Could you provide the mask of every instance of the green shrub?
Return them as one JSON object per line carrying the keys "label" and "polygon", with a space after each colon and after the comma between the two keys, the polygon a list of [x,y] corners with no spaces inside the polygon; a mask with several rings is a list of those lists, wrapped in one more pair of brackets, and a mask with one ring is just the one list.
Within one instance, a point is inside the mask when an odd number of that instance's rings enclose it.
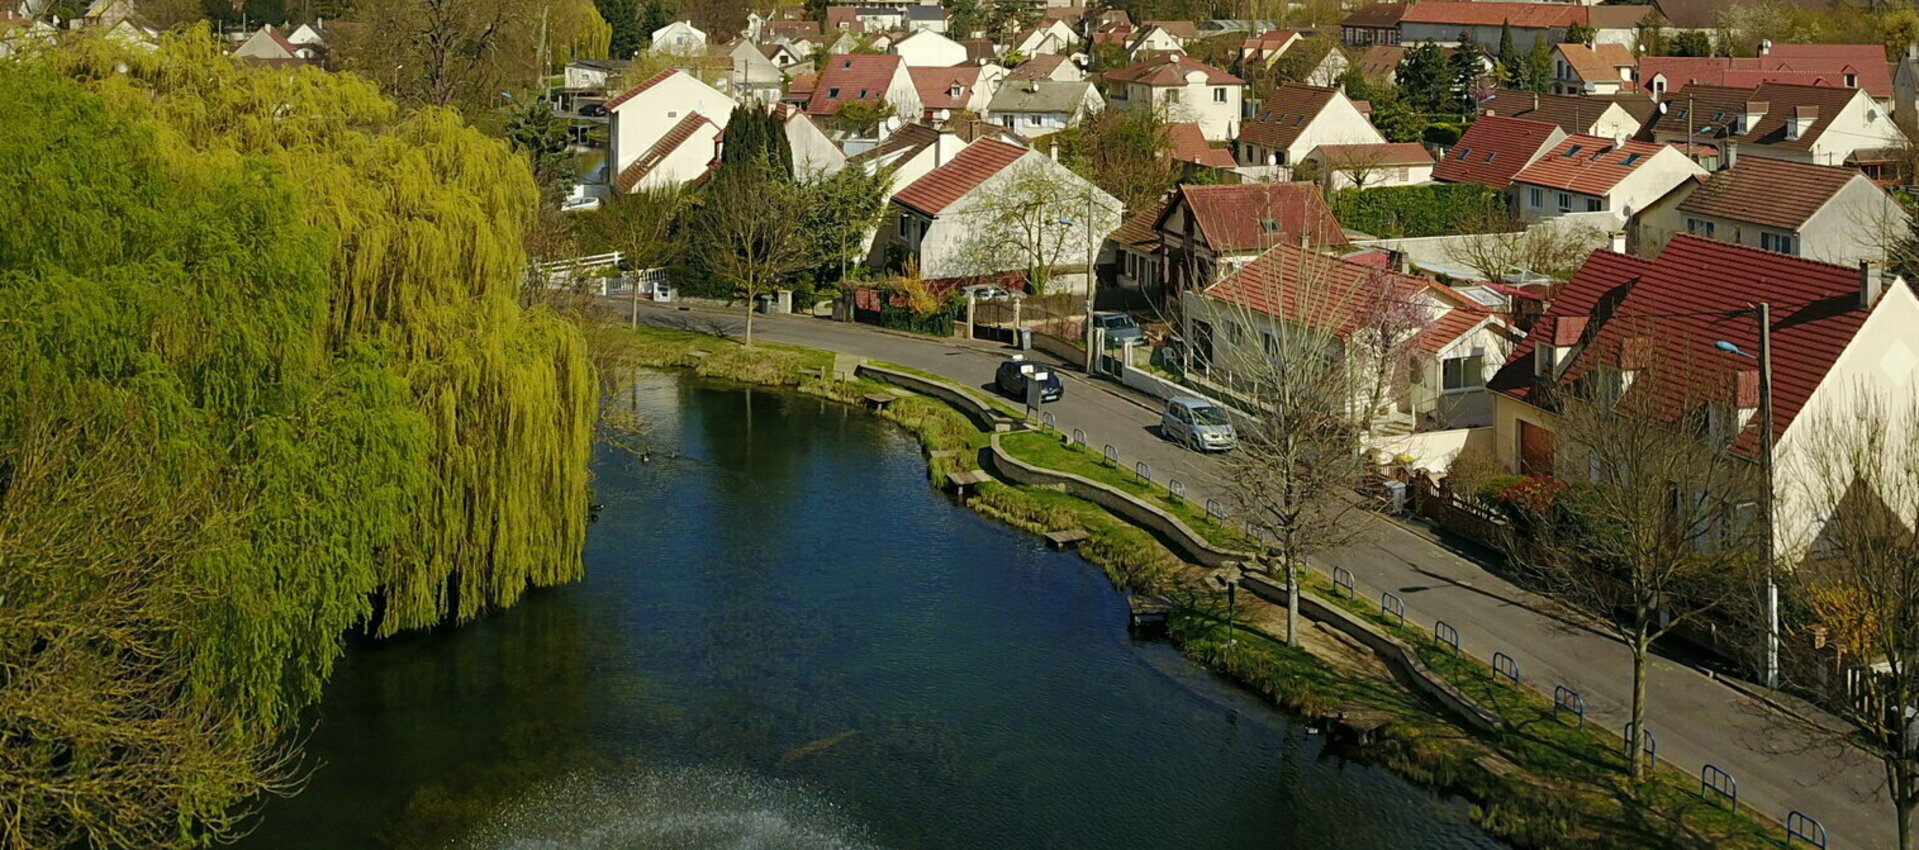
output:
{"label": "green shrub", "polygon": [[1463,183],[1437,183],[1417,186],[1390,186],[1356,189],[1344,189],[1334,193],[1332,204],[1336,217],[1344,227],[1366,232],[1382,238],[1406,238],[1484,232],[1489,229],[1503,229],[1506,222],[1504,197],[1498,190],[1484,185]]}

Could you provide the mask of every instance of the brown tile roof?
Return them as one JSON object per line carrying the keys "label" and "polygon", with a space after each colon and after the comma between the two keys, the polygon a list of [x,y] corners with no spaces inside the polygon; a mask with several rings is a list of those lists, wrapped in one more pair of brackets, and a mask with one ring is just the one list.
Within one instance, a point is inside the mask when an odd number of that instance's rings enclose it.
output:
{"label": "brown tile roof", "polygon": [[[1427,354],[1436,355],[1460,337],[1470,332],[1491,316],[1491,311],[1462,297],[1453,302],[1453,307],[1432,320],[1421,329],[1411,342],[1412,347]],[[1429,287],[1429,291],[1443,291],[1436,287]]]}
{"label": "brown tile roof", "polygon": [[856,33],[863,33],[863,26],[858,19],[858,10],[852,6],[828,6],[825,11],[825,23],[822,29],[826,32],[835,32],[842,31]]}
{"label": "brown tile roof", "polygon": [[1508,23],[1515,28],[1564,28],[1576,24],[1585,25],[1588,19],[1586,7],[1572,4],[1503,2],[1458,2],[1454,0],[1420,0],[1411,6],[1401,18],[1401,22],[1451,25],[1496,27]]}
{"label": "brown tile roof", "polygon": [[636,85],[606,103],[606,107],[611,110],[630,100],[638,95],[670,78],[675,74],[682,73],[676,69],[667,69]]}
{"label": "brown tile roof", "polygon": [[1796,231],[1851,181],[1867,179],[1855,168],[1804,164],[1763,157],[1740,158],[1734,167],[1713,173],[1678,206],[1679,210]]}
{"label": "brown tile roof", "polygon": [[905,156],[909,158],[920,150],[937,142],[939,137],[939,131],[923,124],[906,124],[888,136],[879,144],[874,147],[847,158],[849,164],[860,163],[882,159],[901,151],[913,151]]}
{"label": "brown tile roof", "polygon": [[1178,21],[1146,21],[1142,27],[1158,27],[1174,37],[1184,40],[1197,39],[1199,35],[1195,23],[1189,20],[1182,20]]}
{"label": "brown tile roof", "polygon": [[1361,52],[1357,61],[1357,67],[1363,75],[1371,77],[1382,77],[1394,74],[1405,56],[1406,48],[1402,45],[1372,45]]}
{"label": "brown tile roof", "polygon": [[664,135],[646,152],[625,168],[617,175],[614,186],[621,193],[631,192],[648,173],[680,146],[687,143],[702,126],[713,126],[713,122],[698,113],[689,113]]}
{"label": "brown tile roof", "polygon": [[1341,338],[1366,325],[1381,304],[1416,301],[1424,293],[1431,293],[1450,308],[1459,300],[1430,280],[1348,261],[1294,245],[1280,244],[1204,291],[1204,295],[1310,327],[1326,330]]}
{"label": "brown tile roof", "polygon": [[1618,69],[1622,66],[1637,67],[1637,60],[1626,46],[1612,43],[1597,44],[1590,47],[1584,44],[1570,43],[1556,45],[1557,49],[1579,79],[1589,82],[1621,82],[1625,90],[1632,90],[1636,85],[1635,80],[1625,78]]}
{"label": "brown tile roof", "polygon": [[1169,193],[1146,205],[1125,218],[1111,236],[1112,240],[1144,252],[1156,251],[1161,246],[1161,235],[1157,227],[1158,221],[1172,202],[1174,196]]}
{"label": "brown tile roof", "polygon": [[967,49],[967,62],[977,63],[981,61],[994,61],[997,57],[997,47],[990,39],[980,38],[968,38],[958,42]]}
{"label": "brown tile roof", "polygon": [[1214,85],[1243,85],[1245,81],[1227,72],[1182,54],[1171,54],[1156,57],[1105,75],[1107,79],[1153,86],[1182,86],[1187,84],[1186,74],[1196,71],[1206,74],[1205,82]]}
{"label": "brown tile roof", "polygon": [[1408,9],[1408,5],[1401,3],[1375,3],[1363,7],[1350,14],[1339,23],[1343,27],[1372,28],[1396,28]]}
{"label": "brown tile roof", "polygon": [[1626,140],[1623,146],[1614,146],[1614,139],[1574,133],[1568,136],[1543,156],[1514,176],[1514,182],[1603,196],[1668,146],[1647,142]]}
{"label": "brown tile roof", "polygon": [[1236,163],[1230,150],[1212,147],[1205,138],[1198,122],[1170,122],[1165,125],[1172,157],[1177,160],[1215,168],[1232,168]]}
{"label": "brown tile roof", "polygon": [[1655,10],[1649,6],[1639,5],[1594,5],[1586,7],[1587,25],[1597,30],[1614,29],[1635,29],[1653,15]]}
{"label": "brown tile roof", "polygon": [[[1684,94],[1666,97],[1667,109],[1654,128],[1659,133],[1686,134],[1689,124],[1693,132],[1704,126],[1712,126],[1712,132],[1697,132],[1696,142],[1723,139],[1787,149],[1809,150],[1830,123],[1858,93],[1855,89],[1767,83],[1751,89],[1693,85]],[[1730,134],[1726,131],[1751,102],[1766,104],[1766,113],[1747,133]],[[1786,126],[1797,109],[1809,106],[1817,110],[1816,121],[1794,141],[1786,139]]]}
{"label": "brown tile roof", "polygon": [[[1631,391],[1659,393],[1653,400],[1671,410],[1708,392],[1724,396],[1747,395],[1754,385],[1752,361],[1714,348],[1714,342],[1725,339],[1748,353],[1758,349],[1758,329],[1748,307],[1759,301],[1771,304],[1772,326],[1774,437],[1781,436],[1863,324],[1867,311],[1858,308],[1859,271],[1741,245],[1680,234],[1652,261],[1634,260],[1604,251],[1596,252],[1554,299],[1541,323],[1584,318],[1578,341],[1583,343],[1556,381],[1564,386],[1600,366],[1618,365],[1625,354],[1685,375],[1664,380],[1635,380]],[[1532,353],[1541,326],[1536,324],[1533,335],[1519,346],[1488,387],[1521,399],[1535,399],[1545,382],[1533,376]],[[1749,452],[1757,441],[1756,427],[1743,430],[1734,448]]]}
{"label": "brown tile roof", "polygon": [[883,101],[897,73],[903,65],[903,58],[897,55],[846,54],[828,56],[807,105],[807,112],[817,115],[836,114],[845,103],[856,102],[878,103]]}
{"label": "brown tile roof", "polygon": [[1302,236],[1315,245],[1343,245],[1350,241],[1313,182],[1284,182],[1203,186],[1180,185],[1177,203],[1187,209],[1206,244],[1216,253],[1227,254],[1262,250],[1276,244],[1297,244]]}
{"label": "brown tile roof", "polygon": [[1014,163],[1027,153],[1027,149],[991,139],[981,139],[969,145],[949,162],[934,169],[897,193],[892,200],[902,205],[930,216],[937,216],[953,203],[985,181]]}
{"label": "brown tile roof", "polygon": [[[924,108],[928,110],[966,108],[979,79],[981,68],[975,64],[941,68],[908,67],[908,71],[918,92]],[[951,94],[955,86],[960,87],[957,95]]]}
{"label": "brown tile roof", "polygon": [[1581,96],[1545,94],[1519,90],[1501,89],[1490,93],[1480,104],[1481,114],[1505,116],[1552,123],[1569,133],[1589,132],[1594,122],[1615,104],[1609,100]]}
{"label": "brown tile roof", "polygon": [[1301,34],[1296,30],[1282,29],[1265,31],[1255,36],[1244,39],[1241,43],[1241,50],[1265,51],[1276,50],[1284,47]]}
{"label": "brown tile roof", "polygon": [[1514,177],[1550,146],[1563,131],[1551,123],[1499,116],[1485,116],[1476,121],[1461,138],[1435,166],[1434,178],[1442,181],[1478,183],[1499,188],[1509,186]]}
{"label": "brown tile roof", "polygon": [[1293,143],[1339,93],[1337,89],[1295,84],[1285,84],[1275,88],[1271,95],[1267,97],[1253,117],[1242,124],[1238,136],[1238,141],[1275,149],[1289,148]]}
{"label": "brown tile roof", "polygon": [[1039,54],[1028,59],[1011,70],[1005,79],[1009,81],[1035,81],[1053,79],[1052,74],[1067,61],[1067,57],[1056,54]]}
{"label": "brown tile roof", "polygon": [[1422,144],[1414,142],[1403,143],[1319,145],[1310,156],[1319,158],[1333,168],[1355,166],[1413,166],[1433,164],[1433,158]]}

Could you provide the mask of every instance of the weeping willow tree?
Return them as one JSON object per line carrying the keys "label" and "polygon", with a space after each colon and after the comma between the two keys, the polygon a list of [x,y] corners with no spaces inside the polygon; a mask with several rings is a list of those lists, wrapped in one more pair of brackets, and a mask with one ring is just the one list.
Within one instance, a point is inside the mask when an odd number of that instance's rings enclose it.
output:
{"label": "weeping willow tree", "polygon": [[517,304],[523,235],[539,197],[523,160],[440,109],[404,113],[353,76],[242,69],[203,31],[169,37],[157,51],[124,51],[99,38],[0,66],[0,227],[0,473],[0,847],[155,847],[204,843],[242,828],[247,799],[286,788],[297,713],[315,700],[350,629],[388,635],[510,605],[529,587],[573,580],[580,573],[594,385],[578,330],[558,317]]}

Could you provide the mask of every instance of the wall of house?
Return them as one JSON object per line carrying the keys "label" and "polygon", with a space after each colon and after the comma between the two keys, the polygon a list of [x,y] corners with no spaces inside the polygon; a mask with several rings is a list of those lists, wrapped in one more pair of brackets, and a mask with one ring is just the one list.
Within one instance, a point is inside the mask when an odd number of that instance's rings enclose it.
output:
{"label": "wall of house", "polygon": [[1518,473],[1520,469],[1520,455],[1521,423],[1527,423],[1550,432],[1557,432],[1557,418],[1545,411],[1501,393],[1495,393],[1491,395],[1493,403],[1494,454],[1501,468],[1510,473]]}
{"label": "wall of house", "polygon": [[[1332,98],[1316,117],[1310,120],[1290,147],[1285,150],[1284,164],[1298,163],[1319,146],[1330,144],[1383,144],[1387,141],[1365,115],[1361,114],[1348,98],[1342,95]],[[1254,160],[1246,164],[1261,164],[1264,160]]]}
{"label": "wall of house", "polygon": [[1050,134],[1066,128],[1072,124],[1071,116],[1060,112],[992,112],[992,119],[1006,129],[1031,139]]}
{"label": "wall of house", "polygon": [[[996,201],[1002,201],[1025,169],[1039,169],[1069,187],[1067,194],[1093,193],[1094,212],[1090,226],[1091,247],[1096,251],[1120,222],[1121,203],[1058,163],[1031,150],[1012,165],[989,178],[949,206],[930,222],[916,249],[922,276],[931,279],[1026,270],[1029,259],[1017,245],[1025,241],[1015,234],[1001,234],[1000,242],[1009,246],[989,257],[974,249],[980,239],[993,237]],[[1057,240],[1048,243],[1047,253],[1057,258],[1057,266],[1084,269],[1089,247],[1089,228],[1081,220],[1083,207],[1076,204],[1072,221],[1080,226],[1059,225]]]}
{"label": "wall of house", "polygon": [[564,85],[570,89],[604,89],[607,79],[607,73],[602,69],[569,66],[565,69]]}
{"label": "wall of house", "polygon": [[1882,261],[1886,259],[1888,246],[1910,234],[1911,219],[1899,203],[1869,180],[1859,176],[1852,180],[1823,207],[1801,226],[1799,255],[1824,262],[1854,266],[1863,260]]}
{"label": "wall of house", "polygon": [[641,156],[689,113],[699,113],[721,127],[726,125],[736,104],[723,93],[683,73],[677,73],[614,109],[610,118],[608,160],[614,164],[610,171],[614,176]]}
{"label": "wall of house", "polygon": [[839,147],[805,114],[796,114],[785,122],[785,133],[792,152],[795,176],[803,180],[833,174],[845,167],[846,158]]}
{"label": "wall of house", "polygon": [[[1494,425],[1493,396],[1483,386],[1503,365],[1510,353],[1511,343],[1488,321],[1473,331],[1463,335],[1429,358],[1421,358],[1414,366],[1415,378],[1406,392],[1409,412],[1420,429],[1480,428]],[[1466,388],[1447,390],[1444,384],[1444,364],[1448,359],[1473,357],[1476,351],[1481,360],[1476,384]]]}
{"label": "wall of house", "polygon": [[[1914,402],[1919,399],[1919,298],[1889,274],[1885,281],[1885,294],[1775,446],[1775,545],[1782,565],[1794,566],[1809,549],[1833,506],[1819,495],[1820,458],[1833,456],[1821,447],[1822,438],[1858,431],[1863,398],[1877,398],[1882,408],[1890,414],[1885,445],[1906,446],[1919,439],[1919,420],[1913,416]],[[1912,509],[1910,504],[1894,506],[1902,512]],[[1919,519],[1909,515],[1903,518],[1910,524]]]}
{"label": "wall of house", "polygon": [[[1462,27],[1457,24],[1418,23],[1402,21],[1399,28],[1401,42],[1409,44],[1429,41],[1455,47],[1459,42],[1459,36],[1463,29],[1474,42],[1492,52],[1497,52],[1500,43],[1502,26],[1478,26]],[[1514,45],[1523,53],[1530,51],[1534,42],[1543,36],[1550,39],[1549,44],[1564,43],[1565,28],[1512,27]]]}
{"label": "wall of house", "polygon": [[902,57],[904,64],[910,67],[950,67],[967,63],[967,51],[964,46],[937,34],[928,33],[911,36],[894,45],[889,51]]}
{"label": "wall of house", "polygon": [[682,144],[678,146],[649,171],[645,177],[637,184],[636,189],[645,189],[680,186],[705,174],[716,153],[716,143],[721,131],[710,123],[700,127]]}
{"label": "wall of house", "polygon": [[[1243,86],[1236,85],[1216,86],[1207,84],[1202,78],[1182,86],[1149,87],[1136,84],[1127,84],[1125,99],[1116,99],[1113,105],[1121,108],[1148,107],[1163,110],[1167,120],[1175,122],[1197,122],[1204,137],[1211,142],[1229,140],[1237,135],[1242,110]],[[1200,78],[1199,71],[1189,77]]]}
{"label": "wall of house", "polygon": [[1433,164],[1414,166],[1383,166],[1360,169],[1350,168],[1342,170],[1329,169],[1322,165],[1318,168],[1323,180],[1332,190],[1360,187],[1356,178],[1363,177],[1366,188],[1423,184],[1432,181]]}
{"label": "wall of house", "polygon": [[[1823,165],[1842,165],[1855,150],[1904,146],[1907,142],[1884,108],[1863,91],[1858,91],[1815,141],[1810,151],[1810,161]],[[1739,152],[1746,153],[1748,149],[1742,145]]]}

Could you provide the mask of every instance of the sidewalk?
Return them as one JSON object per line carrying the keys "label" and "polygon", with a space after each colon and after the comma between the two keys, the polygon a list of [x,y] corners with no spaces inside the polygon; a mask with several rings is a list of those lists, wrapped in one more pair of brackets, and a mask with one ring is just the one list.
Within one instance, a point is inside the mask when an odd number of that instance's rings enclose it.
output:
{"label": "sidewalk", "polygon": [[[1555,615],[1552,602],[1510,583],[1452,549],[1435,533],[1368,514],[1358,514],[1368,529],[1365,541],[1326,554],[1312,566],[1327,572],[1338,566],[1355,574],[1361,598],[1376,600],[1387,590],[1404,598],[1408,620],[1429,629],[1439,619],[1457,628],[1463,651],[1484,660],[1501,651],[1518,662],[1523,682],[1547,694],[1562,684],[1582,694],[1589,722],[1614,730],[1625,727],[1630,709],[1630,656],[1623,644]],[[1817,819],[1831,832],[1831,847],[1894,847],[1893,813],[1878,764],[1856,748],[1806,750],[1775,724],[1763,702],[1701,671],[1666,658],[1655,658],[1648,676],[1648,728],[1657,739],[1657,756],[1696,776],[1703,764],[1714,764],[1738,780],[1740,804],[1781,822],[1793,809]],[[1158,408],[1129,389],[1065,371],[1066,397],[1048,406],[1062,432],[1083,429],[1091,446],[1113,445],[1125,466],[1146,461],[1158,482],[1177,477],[1195,500],[1224,496],[1221,461],[1187,451],[1157,438]],[[897,362],[976,387],[989,387],[994,367],[1010,352],[996,345],[896,335],[865,327],[797,317],[764,317],[755,320],[755,337]],[[641,310],[641,321],[664,324],[687,315],[664,304]],[[706,313],[699,320],[703,327],[726,324],[720,313]]]}

